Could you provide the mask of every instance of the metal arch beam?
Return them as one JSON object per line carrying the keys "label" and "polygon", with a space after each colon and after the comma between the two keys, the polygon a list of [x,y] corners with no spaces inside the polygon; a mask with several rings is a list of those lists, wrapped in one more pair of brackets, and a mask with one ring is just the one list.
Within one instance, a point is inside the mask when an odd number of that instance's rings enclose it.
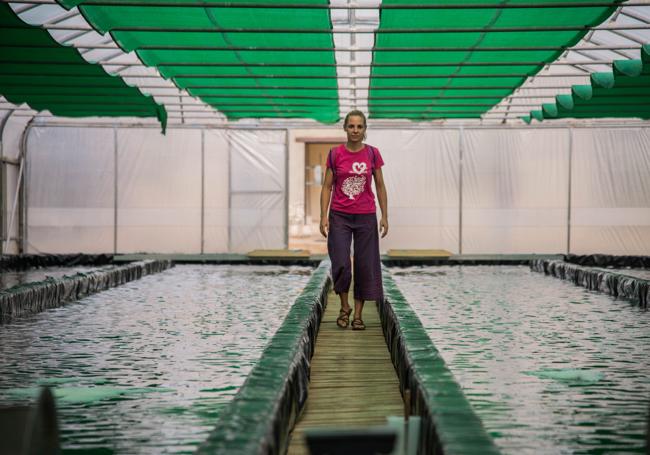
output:
{"label": "metal arch beam", "polygon": [[[626,59],[631,59],[632,57],[620,51],[627,49],[628,48],[622,48],[616,49],[613,48],[609,49],[601,49],[604,50],[610,51]],[[596,39],[592,36],[589,37],[588,41],[597,45],[601,45],[604,44],[600,41]],[[630,45],[629,49],[635,49],[635,50],[640,48],[640,44],[634,43],[634,45]]]}
{"label": "metal arch beam", "polygon": [[78,10],[74,10],[68,11],[61,8],[63,12],[59,15],[55,16],[51,18],[47,21],[41,24],[41,26],[45,26],[58,24],[62,22],[76,17],[80,15]]}
{"label": "metal arch beam", "polygon": [[[650,18],[629,10],[628,8],[623,7],[622,6],[620,15],[621,14],[639,21],[643,22],[647,24],[650,24]],[[647,5],[650,6],[650,4]]]}
{"label": "metal arch beam", "polygon": [[[24,197],[23,187],[24,185],[23,179],[25,163],[26,143],[28,133],[35,119],[38,114],[34,115],[31,115],[31,119],[27,123],[21,135],[19,158],[20,165],[14,198],[9,223],[7,226],[7,241],[3,243],[2,254],[6,253],[15,217],[18,204],[20,198]],[[22,231],[23,224],[22,215],[19,224],[19,238],[21,241],[19,244],[19,253],[22,253],[24,249],[24,237]]]}
{"label": "metal arch beam", "polygon": [[[25,2],[26,4],[25,6],[17,7],[15,11],[13,11],[17,14],[20,14],[24,12],[26,12],[40,6],[40,4],[36,3],[29,2],[29,3]],[[13,3],[20,4],[23,2],[10,2]],[[2,2],[5,3],[9,3],[3,0]]]}
{"label": "metal arch beam", "polygon": [[640,46],[646,43],[642,40],[629,34],[622,30],[616,29],[609,29],[611,30],[606,30],[608,31],[622,37],[639,44],[639,46]]}
{"label": "metal arch beam", "polygon": [[6,198],[5,187],[7,179],[6,172],[6,166],[4,154],[4,144],[5,142],[3,137],[5,128],[12,115],[14,114],[15,110],[10,110],[0,123],[0,196],[2,199],[0,202],[0,251],[3,255],[5,252],[5,242],[9,242],[8,238],[5,240],[7,230],[6,227]]}

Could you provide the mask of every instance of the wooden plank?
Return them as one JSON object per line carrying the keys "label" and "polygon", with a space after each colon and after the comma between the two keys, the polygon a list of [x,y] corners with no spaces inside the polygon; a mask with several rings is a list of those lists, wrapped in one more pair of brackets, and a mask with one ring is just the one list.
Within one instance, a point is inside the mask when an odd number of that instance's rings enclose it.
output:
{"label": "wooden plank", "polygon": [[284,258],[309,258],[310,252],[306,250],[298,249],[293,250],[285,249],[279,249],[263,250],[259,249],[257,250],[253,250],[247,253],[248,258],[263,258],[267,259]]}
{"label": "wooden plank", "polygon": [[446,258],[452,257],[452,253],[446,250],[438,249],[389,249],[387,254],[390,259],[404,258],[413,259]]}
{"label": "wooden plank", "polygon": [[333,292],[328,295],[328,303],[320,327],[310,371],[311,375],[308,400],[301,416],[293,431],[287,454],[300,455],[309,453],[304,441],[304,431],[309,428],[338,427],[348,428],[381,425],[386,423],[386,417],[393,415],[403,416],[403,404],[398,381],[383,335],[375,302],[366,302],[363,317],[367,327],[365,331],[355,331],[348,329],[340,329],[335,323],[339,310],[339,299]]}

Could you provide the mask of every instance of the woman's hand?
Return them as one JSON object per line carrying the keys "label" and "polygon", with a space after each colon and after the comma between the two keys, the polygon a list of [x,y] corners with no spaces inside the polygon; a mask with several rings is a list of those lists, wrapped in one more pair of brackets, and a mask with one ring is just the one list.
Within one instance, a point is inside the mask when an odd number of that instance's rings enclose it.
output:
{"label": "woman's hand", "polygon": [[388,229],[388,221],[386,217],[382,217],[380,221],[380,228],[381,238],[383,238],[387,235]]}
{"label": "woman's hand", "polygon": [[320,219],[320,231],[323,236],[327,238],[329,229],[329,224],[328,219],[329,218],[325,217]]}

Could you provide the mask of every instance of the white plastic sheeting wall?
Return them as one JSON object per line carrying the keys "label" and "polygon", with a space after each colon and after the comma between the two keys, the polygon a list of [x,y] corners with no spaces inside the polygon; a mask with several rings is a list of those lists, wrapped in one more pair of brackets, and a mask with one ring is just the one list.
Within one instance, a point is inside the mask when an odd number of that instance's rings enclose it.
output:
{"label": "white plastic sheeting wall", "polygon": [[[368,142],[380,148],[386,163],[384,170],[389,195],[390,233],[380,248],[443,248],[456,253],[570,253],[650,254],[650,128],[531,127],[527,128],[454,128],[387,130],[370,130]],[[28,252],[157,252],[180,253],[244,252],[258,248],[281,248],[286,246],[288,189],[303,186],[304,170],[293,167],[292,175],[287,177],[287,132],[280,130],[220,130],[170,129],[165,137],[153,129],[37,126],[30,129],[27,151]],[[332,136],[331,130],[321,130],[325,136]]]}
{"label": "white plastic sheeting wall", "polygon": [[462,248],[464,253],[556,253],[566,251],[567,241],[568,171],[568,130],[513,130],[506,135],[497,130],[472,130],[464,132],[462,194],[463,200],[462,223]]}
{"label": "white plastic sheeting wall", "polygon": [[28,140],[27,193],[28,203],[27,221],[28,225],[28,253],[68,253],[72,252],[99,253],[112,252],[114,239],[114,210],[115,150],[113,129],[101,128],[31,128]]}
{"label": "white plastic sheeting wall", "polygon": [[95,253],[115,252],[200,253],[245,252],[255,248],[283,248],[286,244],[286,177],[286,142],[284,130],[253,133],[242,131],[183,129],[169,129],[165,137],[158,130],[142,128],[81,128],[44,126],[30,129],[28,145],[28,248],[27,252],[66,253],[74,252]]}
{"label": "white plastic sheeting wall", "polygon": [[387,188],[389,205],[389,234],[381,243],[381,250],[396,248],[441,248],[457,252],[459,243],[459,132],[455,130],[409,131],[382,130],[384,131],[370,131],[368,142],[378,147],[385,162],[383,173]]}
{"label": "white plastic sheeting wall", "polygon": [[386,161],[384,172],[388,192],[391,233],[381,244],[381,249],[398,248],[443,248],[455,253],[473,254],[564,253],[650,254],[650,128],[564,128],[473,129],[439,130],[369,131],[369,142],[379,147]]}
{"label": "white plastic sheeting wall", "polygon": [[573,152],[571,210],[571,250],[576,253],[599,252],[606,254],[650,254],[650,129],[619,128],[611,130],[604,129],[574,130],[573,135]]}
{"label": "white plastic sheeting wall", "polygon": [[382,251],[392,248],[443,248],[455,253],[472,254],[565,253],[650,254],[650,128],[613,128],[596,128],[438,129],[434,130],[369,131],[369,142],[380,148],[386,163],[384,173],[388,190],[390,235],[380,243]]}
{"label": "white plastic sheeting wall", "polygon": [[286,131],[262,131],[229,131],[229,137],[231,148],[231,165],[230,169],[231,183],[231,191],[230,252],[245,252],[260,248],[286,248],[287,236],[287,196],[286,192],[287,166]]}

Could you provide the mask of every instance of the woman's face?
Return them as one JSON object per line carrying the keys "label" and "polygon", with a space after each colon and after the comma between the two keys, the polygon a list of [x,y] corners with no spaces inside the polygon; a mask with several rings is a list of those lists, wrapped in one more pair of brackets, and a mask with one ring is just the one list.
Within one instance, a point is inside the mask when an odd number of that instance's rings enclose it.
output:
{"label": "woman's face", "polygon": [[347,136],[348,142],[359,142],[363,140],[365,135],[366,128],[363,117],[351,115],[348,119],[345,129]]}

